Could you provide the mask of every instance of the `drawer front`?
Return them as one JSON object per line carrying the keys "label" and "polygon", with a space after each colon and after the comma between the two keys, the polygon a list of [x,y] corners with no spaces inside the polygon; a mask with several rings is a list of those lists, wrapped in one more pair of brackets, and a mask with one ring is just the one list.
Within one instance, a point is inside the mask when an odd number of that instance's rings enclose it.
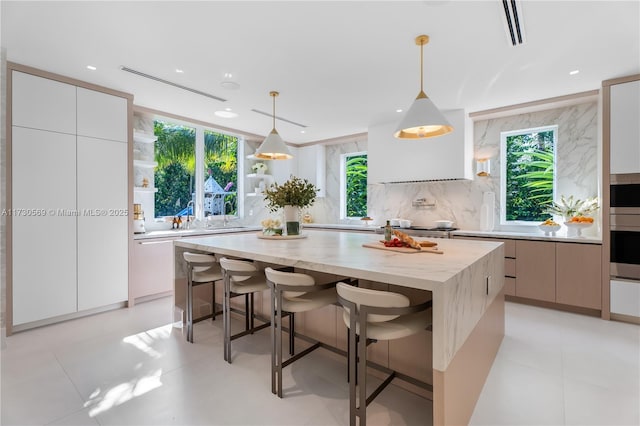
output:
{"label": "drawer front", "polygon": [[516,295],[516,278],[509,277],[505,277],[505,282],[504,287],[505,291],[505,295],[514,296]]}
{"label": "drawer front", "polygon": [[515,278],[516,276],[516,259],[513,259],[505,258],[505,276]]}

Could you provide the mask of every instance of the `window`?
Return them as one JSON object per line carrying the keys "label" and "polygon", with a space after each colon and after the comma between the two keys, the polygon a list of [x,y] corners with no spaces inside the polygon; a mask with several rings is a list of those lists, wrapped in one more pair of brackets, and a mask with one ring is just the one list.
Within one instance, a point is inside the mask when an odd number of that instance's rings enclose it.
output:
{"label": "window", "polygon": [[[211,215],[237,215],[239,210],[237,192],[238,176],[237,163],[239,142],[238,137],[221,133],[195,125],[173,123],[157,119],[154,123],[154,132],[158,139],[155,145],[155,160],[158,164],[155,170],[154,179],[157,190],[155,197],[155,216],[180,216],[189,214],[204,217]],[[195,176],[201,177],[198,181]]]}
{"label": "window", "polygon": [[542,221],[550,216],[545,213],[546,206],[554,200],[555,186],[556,181],[555,168],[557,133],[558,126],[541,127],[501,133],[501,223],[506,224],[527,224]]}
{"label": "window", "polygon": [[341,218],[359,218],[367,215],[367,154],[363,152],[342,155],[341,170]]}

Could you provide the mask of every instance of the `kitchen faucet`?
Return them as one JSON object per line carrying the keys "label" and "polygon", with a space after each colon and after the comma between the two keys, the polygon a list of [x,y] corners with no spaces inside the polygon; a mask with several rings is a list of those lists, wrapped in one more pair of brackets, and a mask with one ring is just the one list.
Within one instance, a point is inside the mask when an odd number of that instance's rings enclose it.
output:
{"label": "kitchen faucet", "polygon": [[187,215],[186,226],[185,224],[186,229],[190,229],[191,223],[190,221],[189,206],[191,206],[192,210],[191,212],[194,217],[194,221],[195,219],[195,207],[194,202],[195,201],[191,200],[187,203]]}
{"label": "kitchen faucet", "polygon": [[233,207],[230,201],[225,201],[224,205],[223,214],[223,226],[226,227],[228,223],[227,210],[227,206]]}

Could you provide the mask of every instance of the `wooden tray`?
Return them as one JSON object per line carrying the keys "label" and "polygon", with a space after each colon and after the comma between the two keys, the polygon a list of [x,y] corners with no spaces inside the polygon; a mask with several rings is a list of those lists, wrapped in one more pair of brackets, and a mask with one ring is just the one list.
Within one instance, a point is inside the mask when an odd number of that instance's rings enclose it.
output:
{"label": "wooden tray", "polygon": [[383,243],[364,243],[362,246],[364,247],[377,249],[397,252],[410,254],[411,253],[426,253],[443,254],[443,252],[435,247],[422,247],[422,250],[419,250],[408,247],[385,247]]}

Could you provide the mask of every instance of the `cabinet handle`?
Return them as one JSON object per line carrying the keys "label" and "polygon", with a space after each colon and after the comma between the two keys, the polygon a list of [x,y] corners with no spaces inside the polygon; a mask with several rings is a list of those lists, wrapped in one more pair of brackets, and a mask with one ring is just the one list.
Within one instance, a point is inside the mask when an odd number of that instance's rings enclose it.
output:
{"label": "cabinet handle", "polygon": [[489,295],[489,284],[491,276],[487,276],[486,279],[486,295]]}
{"label": "cabinet handle", "polygon": [[173,240],[169,240],[165,241],[154,241],[142,242],[138,242],[138,244],[143,245],[159,244],[168,243],[173,243]]}

